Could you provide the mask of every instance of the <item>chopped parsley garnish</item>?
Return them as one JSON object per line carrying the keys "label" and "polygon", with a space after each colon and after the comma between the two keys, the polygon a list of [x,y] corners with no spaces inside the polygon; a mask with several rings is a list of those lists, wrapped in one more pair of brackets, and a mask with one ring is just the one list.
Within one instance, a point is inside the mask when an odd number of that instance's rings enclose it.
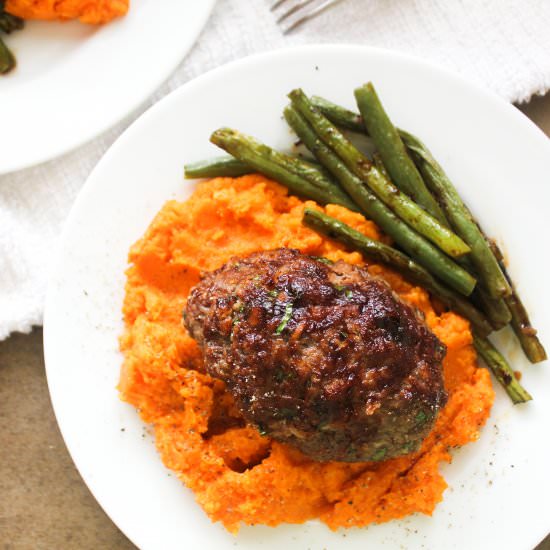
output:
{"label": "chopped parsley garnish", "polygon": [[292,316],[293,310],[293,305],[294,304],[290,303],[285,306],[285,312],[282,319],[275,332],[278,335],[282,333],[282,332],[285,328],[290,320]]}
{"label": "chopped parsley garnish", "polygon": [[416,415],[415,419],[417,424],[422,424],[426,421],[427,417],[426,413],[422,410],[420,410]]}
{"label": "chopped parsley garnish", "polygon": [[385,457],[386,453],[386,448],[381,448],[377,450],[376,450],[371,457],[371,460],[374,461],[379,461],[383,459]]}
{"label": "chopped parsley garnish", "polygon": [[349,300],[352,296],[352,290],[347,287],[343,285],[335,284],[333,284],[333,288],[339,292],[344,292],[345,297]]}

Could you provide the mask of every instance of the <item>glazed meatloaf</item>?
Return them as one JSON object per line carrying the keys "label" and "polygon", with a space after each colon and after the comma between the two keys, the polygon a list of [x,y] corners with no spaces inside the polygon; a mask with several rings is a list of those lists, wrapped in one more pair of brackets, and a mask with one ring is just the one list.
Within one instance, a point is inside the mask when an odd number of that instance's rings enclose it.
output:
{"label": "glazed meatloaf", "polygon": [[184,313],[184,325],[202,348],[207,372],[225,382],[246,420],[272,439],[294,446],[310,457],[320,461],[378,461],[415,451],[431,428],[439,409],[445,404],[447,396],[443,385],[442,364],[446,349],[426,325],[418,311],[398,298],[384,281],[369,275],[367,271],[341,261],[332,263],[289,249],[278,249],[231,261],[218,270],[207,274],[191,291]]}

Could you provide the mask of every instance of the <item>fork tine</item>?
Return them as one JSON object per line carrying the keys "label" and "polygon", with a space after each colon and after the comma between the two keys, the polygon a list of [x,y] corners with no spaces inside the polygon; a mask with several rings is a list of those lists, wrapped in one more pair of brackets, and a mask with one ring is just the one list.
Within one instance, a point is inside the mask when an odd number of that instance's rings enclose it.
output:
{"label": "fork tine", "polygon": [[[288,26],[283,30],[283,34],[287,34],[289,33],[307,21],[315,17],[320,14],[328,8],[336,4],[342,0],[326,0],[319,5],[314,7],[302,16],[297,19]],[[311,2],[307,2],[308,4]]]}
{"label": "fork tine", "polygon": [[292,7],[278,18],[276,22],[280,23],[302,8],[306,7],[314,1],[315,0],[302,0],[298,2]]}
{"label": "fork tine", "polygon": [[288,1],[286,0],[278,0],[271,6],[270,10],[273,11],[277,9],[279,7],[284,3]]}

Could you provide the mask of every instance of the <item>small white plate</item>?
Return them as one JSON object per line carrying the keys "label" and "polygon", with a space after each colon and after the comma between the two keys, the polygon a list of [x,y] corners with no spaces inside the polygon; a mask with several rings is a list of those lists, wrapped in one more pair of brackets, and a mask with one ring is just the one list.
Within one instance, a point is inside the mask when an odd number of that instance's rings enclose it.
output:
{"label": "small white plate", "polygon": [[15,55],[19,64],[13,72],[0,78],[1,129],[0,134],[0,174],[17,170],[51,159],[77,147],[108,129],[139,106],[167,78],[191,47],[208,17],[216,0],[133,0],[126,16],[100,27],[71,22],[27,21],[25,29],[4,39]]}
{"label": "small white plate", "polygon": [[529,405],[513,407],[499,386],[493,412],[478,441],[455,452],[453,464],[440,467],[450,485],[432,517],[416,516],[364,529],[333,532],[318,522],[294,525],[244,527],[236,538],[210,522],[186,488],[163,467],[152,440],[133,408],[119,401],[115,388],[122,359],[116,339],[123,329],[121,317],[128,249],[141,235],[166,200],[188,198],[194,184],[182,180],[182,164],[220,154],[208,141],[211,131],[223,125],[235,127],[279,148],[290,145],[292,139],[280,116],[289,90],[298,86],[353,108],[353,88],[368,80],[374,81],[394,122],[420,136],[434,152],[488,232],[506,246],[512,274],[547,347],[550,343],[549,257],[546,240],[550,232],[549,204],[550,144],[547,138],[514,107],[450,74],[418,60],[386,51],[350,46],[317,46],[273,52],[234,63],[202,76],[165,98],[134,123],[106,154],[86,183],[66,225],[56,272],[50,284],[46,307],[45,342],[48,380],[57,417],[68,448],[87,485],[112,519],[140,548],[263,549],[346,548],[469,549],[530,550],[550,531],[550,436],[550,365],[528,365],[511,336],[504,334],[500,343],[535,399]]}

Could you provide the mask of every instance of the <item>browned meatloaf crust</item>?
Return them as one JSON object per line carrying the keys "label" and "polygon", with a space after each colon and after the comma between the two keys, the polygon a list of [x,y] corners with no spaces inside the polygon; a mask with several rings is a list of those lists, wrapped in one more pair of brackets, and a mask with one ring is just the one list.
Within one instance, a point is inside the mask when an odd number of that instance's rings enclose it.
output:
{"label": "browned meatloaf crust", "polygon": [[294,446],[316,460],[359,461],[382,460],[416,450],[432,426],[438,411],[446,402],[441,363],[446,349],[428,328],[417,310],[401,301],[382,280],[370,276],[367,271],[340,261],[333,264],[290,249],[278,249],[231,261],[218,270],[207,274],[191,292],[184,313],[185,326],[202,347],[207,373],[224,381],[246,420],[274,439]]}

